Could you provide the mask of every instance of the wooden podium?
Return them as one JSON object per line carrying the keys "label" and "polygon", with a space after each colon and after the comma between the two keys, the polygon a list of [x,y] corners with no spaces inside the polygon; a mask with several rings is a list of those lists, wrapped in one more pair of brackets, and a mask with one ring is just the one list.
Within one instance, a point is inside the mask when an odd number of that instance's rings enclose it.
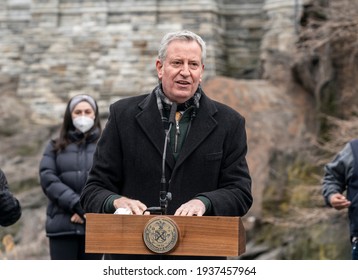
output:
{"label": "wooden podium", "polygon": [[[128,215],[106,214],[98,214],[90,213],[86,215],[86,253],[93,253],[120,254],[159,254],[148,248],[143,232],[148,231],[148,225],[153,219],[158,218],[168,219],[174,223],[178,229],[176,245],[169,252],[165,252],[164,255],[197,256],[238,256],[244,253],[246,248],[246,237],[245,230],[240,217],[206,216],[190,216],[152,215]],[[161,237],[159,232],[156,236]]]}

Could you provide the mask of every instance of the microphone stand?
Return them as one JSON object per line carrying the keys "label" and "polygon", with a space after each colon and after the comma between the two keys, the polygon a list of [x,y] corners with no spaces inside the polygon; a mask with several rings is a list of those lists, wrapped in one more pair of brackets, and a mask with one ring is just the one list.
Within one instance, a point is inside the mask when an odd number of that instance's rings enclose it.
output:
{"label": "microphone stand", "polygon": [[160,206],[158,207],[151,207],[147,208],[144,212],[149,212],[152,214],[159,214],[166,215],[167,213],[168,202],[172,199],[172,195],[169,191],[168,193],[169,185],[169,184],[166,179],[165,172],[165,164],[167,148],[170,136],[170,132],[174,123],[175,123],[175,117],[177,106],[177,104],[173,102],[170,113],[169,118],[169,126],[167,132],[166,130],[165,139],[163,152],[162,163],[162,174],[160,183],[160,187],[159,200]]}
{"label": "microphone stand", "polygon": [[168,140],[170,136],[169,135],[170,131],[172,127],[172,123],[169,123],[169,128],[166,134],[166,136],[163,154],[162,167],[162,175],[160,183],[161,188],[159,198],[160,206],[162,215],[166,215],[167,213],[167,209],[168,203],[172,198],[171,194],[172,193],[168,192],[169,184],[166,179],[165,172],[165,163],[167,146]]}

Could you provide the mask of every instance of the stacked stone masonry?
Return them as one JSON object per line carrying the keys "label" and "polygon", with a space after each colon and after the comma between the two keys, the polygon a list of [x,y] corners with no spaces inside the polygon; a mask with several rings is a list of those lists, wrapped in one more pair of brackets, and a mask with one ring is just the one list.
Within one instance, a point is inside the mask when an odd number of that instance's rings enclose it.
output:
{"label": "stacked stone masonry", "polygon": [[[36,109],[37,114],[44,115],[50,110],[52,116],[57,118],[63,114],[64,104],[68,97],[80,92],[86,92],[102,100],[104,108],[116,99],[148,92],[157,82],[155,63],[160,39],[166,32],[184,29],[188,29],[200,34],[207,43],[208,48],[204,79],[219,75],[223,75],[236,78],[260,78],[260,48],[267,24],[267,3],[276,1],[252,0],[186,0],[180,1],[164,0],[8,0],[0,2],[0,88],[2,92],[15,88],[15,94]],[[15,86],[7,86],[11,82]]]}

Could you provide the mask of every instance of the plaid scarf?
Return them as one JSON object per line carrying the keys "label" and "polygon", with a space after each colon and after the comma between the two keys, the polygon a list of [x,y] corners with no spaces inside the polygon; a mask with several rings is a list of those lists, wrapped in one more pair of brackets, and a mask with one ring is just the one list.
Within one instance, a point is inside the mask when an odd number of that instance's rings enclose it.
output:
{"label": "plaid scarf", "polygon": [[[163,110],[170,112],[173,102],[168,99],[165,95],[162,90],[162,86],[160,83],[154,90],[154,91],[156,95],[158,108],[160,112],[162,120],[164,124],[168,123],[168,118],[169,114],[163,114]],[[202,93],[201,94],[202,91],[200,85],[199,85],[197,90],[191,98],[185,102],[177,105],[177,111],[184,111],[189,108],[194,106],[197,110],[199,107],[199,103]]]}

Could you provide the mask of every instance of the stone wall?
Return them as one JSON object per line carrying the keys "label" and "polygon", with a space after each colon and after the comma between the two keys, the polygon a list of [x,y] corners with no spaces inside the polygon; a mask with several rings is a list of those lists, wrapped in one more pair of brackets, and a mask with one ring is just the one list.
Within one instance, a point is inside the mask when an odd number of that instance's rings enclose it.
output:
{"label": "stone wall", "polygon": [[288,3],[288,10],[293,10],[293,2],[289,0],[189,0],[177,1],[167,0],[9,0],[0,2],[0,92],[14,95],[30,105],[34,109],[36,122],[59,120],[63,114],[65,103],[71,95],[83,92],[90,94],[97,98],[102,112],[106,112],[109,104],[120,98],[146,92],[152,89],[157,82],[155,62],[160,39],[166,33],[173,30],[188,29],[200,34],[207,43],[208,49],[205,67],[204,80],[220,75],[241,79],[254,79],[262,77],[262,40],[270,28],[270,11],[277,9],[275,3],[283,4]]}
{"label": "stone wall", "polygon": [[207,43],[208,47],[204,78],[222,75],[238,78],[257,78],[259,74],[259,54],[265,16],[262,9],[264,0],[249,1],[207,0],[187,0],[183,1],[149,0],[100,1],[94,0],[9,0],[0,2],[0,91],[9,91],[31,105],[38,116],[36,121],[45,120],[40,116],[59,118],[63,113],[65,102],[70,96],[80,92],[86,92],[100,99],[100,104],[104,109],[116,99],[149,91],[157,82],[155,62],[160,39],[166,32],[183,29],[188,29],[200,34]]}

